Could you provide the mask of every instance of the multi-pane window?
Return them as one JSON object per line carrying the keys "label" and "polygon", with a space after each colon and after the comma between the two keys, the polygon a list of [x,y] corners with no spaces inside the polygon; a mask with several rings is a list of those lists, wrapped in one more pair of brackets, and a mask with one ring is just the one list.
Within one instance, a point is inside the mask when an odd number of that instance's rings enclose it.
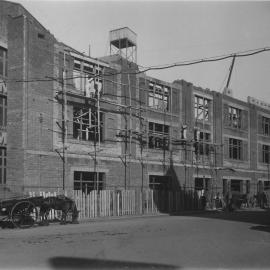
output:
{"label": "multi-pane window", "polygon": [[73,71],[73,85],[75,89],[80,91],[84,93],[87,97],[94,97],[99,91],[99,94],[102,89],[102,85],[103,85],[101,76],[103,68],[103,67],[100,66],[95,64],[83,61],[75,58],[74,62]]}
{"label": "multi-pane window", "polygon": [[211,134],[207,132],[206,132],[195,130],[194,132],[194,136],[195,144],[194,142],[195,154],[198,155],[208,155],[210,154],[210,150]]}
{"label": "multi-pane window", "polygon": [[149,188],[155,190],[165,190],[169,189],[171,180],[170,176],[154,175],[149,175]]}
{"label": "multi-pane window", "polygon": [[95,172],[90,172],[92,171],[87,172],[83,171],[74,171],[74,190],[80,190],[87,193],[91,192],[93,190],[101,190],[104,188],[104,184],[105,174],[100,172],[99,173]]}
{"label": "multi-pane window", "polygon": [[243,148],[243,144],[242,140],[235,139],[233,138],[229,138],[229,157],[230,159],[241,160],[243,159],[242,154]]}
{"label": "multi-pane window", "polygon": [[0,95],[0,129],[2,129],[6,127],[7,123],[7,98],[5,97],[1,97]]}
{"label": "multi-pane window", "polygon": [[6,155],[7,155],[6,152],[6,148],[2,147],[0,149],[0,184],[5,184],[6,182]]}
{"label": "multi-pane window", "polygon": [[100,112],[98,120],[98,114],[96,109],[86,108],[74,107],[73,110],[73,137],[79,140],[92,141],[98,142],[103,140],[103,114],[104,113]]}
{"label": "multi-pane window", "polygon": [[7,50],[1,47],[0,48],[0,76],[5,77],[7,77],[8,74],[7,73],[8,68],[7,61]]}
{"label": "multi-pane window", "polygon": [[200,132],[199,135],[199,146],[198,153],[201,155],[209,155],[210,151],[210,145],[211,137],[210,133],[202,132]]}
{"label": "multi-pane window", "polygon": [[154,149],[163,149],[168,150],[169,148],[169,127],[170,126],[161,124],[150,122],[149,123],[149,148]]}
{"label": "multi-pane window", "polygon": [[241,113],[242,113],[241,109],[240,109],[233,107],[229,106],[228,110],[229,118],[229,125],[232,127],[237,128],[241,128]]}
{"label": "multi-pane window", "polygon": [[168,111],[169,109],[169,88],[166,86],[164,86],[151,82],[150,81],[149,86],[148,103],[149,107],[160,110],[163,110]]}
{"label": "multi-pane window", "polygon": [[262,147],[263,163],[265,163],[269,164],[270,162],[270,146],[268,145],[263,145]]}
{"label": "multi-pane window", "polygon": [[210,121],[209,120],[210,100],[206,98],[199,96],[195,95],[194,110],[195,119],[200,120]]}
{"label": "multi-pane window", "polygon": [[262,116],[262,130],[264,135],[270,136],[270,119],[266,117]]}

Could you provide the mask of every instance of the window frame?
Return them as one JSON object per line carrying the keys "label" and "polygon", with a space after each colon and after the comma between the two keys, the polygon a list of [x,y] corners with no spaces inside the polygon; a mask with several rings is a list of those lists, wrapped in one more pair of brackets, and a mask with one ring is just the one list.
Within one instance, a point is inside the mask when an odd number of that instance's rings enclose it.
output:
{"label": "window frame", "polygon": [[0,130],[6,129],[7,123],[7,97],[3,96],[0,96]]}
{"label": "window frame", "polygon": [[209,156],[210,154],[210,148],[211,138],[211,134],[210,132],[200,131],[199,132],[199,139],[198,150],[198,154],[201,156]]}
{"label": "window frame", "polygon": [[230,126],[234,128],[241,129],[242,127],[242,110],[238,108],[233,106],[229,106],[228,108],[228,112],[229,126]]}
{"label": "window frame", "polygon": [[211,99],[201,96],[196,94],[195,96],[194,94],[194,114],[195,120],[204,121],[210,121],[210,109]]}
{"label": "window frame", "polygon": [[[73,174],[73,189],[75,190],[79,190],[87,193],[88,195],[91,191],[98,190],[103,190],[105,187],[105,173],[103,172],[99,172],[99,173],[91,171],[74,171]],[[97,174],[99,178],[98,181],[97,183]],[[98,182],[98,186],[97,184]]]}
{"label": "window frame", "polygon": [[[82,141],[91,141],[98,142],[99,138],[100,137],[100,142],[104,141],[104,113],[100,111],[100,127],[98,130],[98,127],[97,110],[92,108],[88,108],[76,106],[73,106],[73,138]],[[100,130],[100,135],[99,137],[99,132]],[[91,128],[89,128],[90,126],[91,124]]]}
{"label": "window frame", "polygon": [[269,164],[270,162],[270,145],[262,145],[262,162],[266,164]]}
{"label": "window frame", "polygon": [[99,66],[96,64],[84,61],[83,60],[78,58],[74,58],[73,68],[72,72],[73,82],[73,88],[74,88],[78,91],[83,92],[86,96],[90,97],[94,97],[97,89],[102,89],[104,84],[102,76],[104,68],[103,66]]}
{"label": "window frame", "polygon": [[148,83],[148,106],[151,108],[158,110],[166,111],[170,111],[170,90],[171,88],[167,86],[160,84],[158,84],[152,81],[151,81],[149,82]]}
{"label": "window frame", "polygon": [[268,136],[270,136],[270,118],[263,116],[262,117],[262,127],[263,135]]}
{"label": "window frame", "polygon": [[169,150],[169,141],[170,129],[169,125],[166,125],[149,121],[148,128],[148,148],[150,149]]}
{"label": "window frame", "polygon": [[153,174],[149,175],[149,189],[154,190],[158,190],[160,191],[165,190],[169,190],[171,186],[171,176],[165,175],[156,175]]}
{"label": "window frame", "polygon": [[6,147],[0,147],[0,184],[6,184],[6,179],[7,163],[7,151]]}
{"label": "window frame", "polygon": [[0,46],[0,52],[2,52],[2,54],[0,54],[0,64],[2,67],[0,70],[1,71],[0,76],[1,77],[7,77],[8,75],[8,53],[7,49],[4,48]]}
{"label": "window frame", "polygon": [[229,138],[229,158],[235,160],[243,160],[243,153],[242,155],[243,149],[243,141],[238,139],[233,138]]}

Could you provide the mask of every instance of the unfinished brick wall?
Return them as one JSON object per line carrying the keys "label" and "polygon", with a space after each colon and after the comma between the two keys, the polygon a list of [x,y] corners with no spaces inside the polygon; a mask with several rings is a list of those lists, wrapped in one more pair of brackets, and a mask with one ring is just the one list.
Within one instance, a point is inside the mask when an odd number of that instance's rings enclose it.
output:
{"label": "unfinished brick wall", "polygon": [[9,74],[8,95],[8,125],[7,129],[8,135],[8,153],[7,158],[8,184],[24,185],[26,175],[28,171],[26,151],[30,150],[35,151],[50,151],[53,149],[52,142],[52,130],[53,112],[52,108],[53,90],[53,84],[51,79],[53,76],[53,48],[54,38],[38,24],[36,25],[24,16],[20,16],[10,20],[8,31]]}

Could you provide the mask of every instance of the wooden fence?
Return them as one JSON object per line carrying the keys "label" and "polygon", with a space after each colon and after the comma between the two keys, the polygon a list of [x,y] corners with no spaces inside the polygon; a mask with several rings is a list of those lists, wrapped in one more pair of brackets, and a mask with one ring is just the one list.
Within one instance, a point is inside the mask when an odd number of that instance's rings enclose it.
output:
{"label": "wooden fence", "polygon": [[[79,211],[79,220],[92,219],[98,217],[127,216],[134,215],[147,215],[161,213],[173,213],[188,210],[196,210],[201,209],[201,204],[196,192],[192,191],[158,191],[147,189],[149,190],[102,190],[98,192],[95,190],[87,194],[82,191],[73,191],[72,196],[76,204]],[[58,192],[29,192],[30,196],[41,196],[45,197],[52,196],[56,196]],[[54,219],[58,218],[60,214],[58,211],[51,211],[49,218]]]}

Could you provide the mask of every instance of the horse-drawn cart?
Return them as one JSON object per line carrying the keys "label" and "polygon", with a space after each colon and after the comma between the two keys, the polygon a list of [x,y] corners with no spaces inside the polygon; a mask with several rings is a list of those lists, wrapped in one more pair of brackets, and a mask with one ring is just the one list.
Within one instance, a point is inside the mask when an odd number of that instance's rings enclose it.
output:
{"label": "horse-drawn cart", "polygon": [[41,196],[29,197],[16,197],[4,200],[0,200],[0,226],[3,228],[8,227],[25,228],[29,228],[37,224],[42,224],[44,223],[49,224],[47,219],[49,212],[53,209],[62,211],[61,223],[64,224],[66,223],[66,217],[70,211],[72,215],[72,220],[74,223],[77,221],[78,213],[76,206],[73,200],[65,196],[59,195],[60,196],[49,197],[45,198]]}
{"label": "horse-drawn cart", "polygon": [[20,228],[27,228],[31,227],[38,222],[39,214],[37,207],[38,207],[42,204],[43,196],[37,197],[18,197],[2,200],[0,202],[0,219],[1,217],[0,223],[1,227],[8,227],[12,226]]}

